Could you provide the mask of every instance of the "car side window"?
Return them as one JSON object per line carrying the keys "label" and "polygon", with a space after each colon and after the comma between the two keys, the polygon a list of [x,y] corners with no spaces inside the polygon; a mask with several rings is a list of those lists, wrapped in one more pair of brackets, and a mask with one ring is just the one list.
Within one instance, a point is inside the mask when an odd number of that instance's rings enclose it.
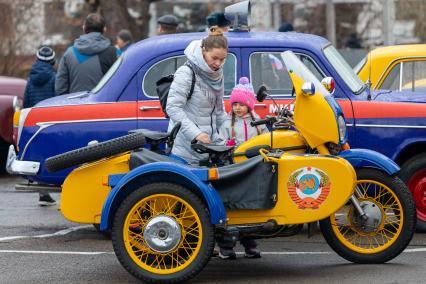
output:
{"label": "car side window", "polygon": [[401,86],[401,90],[406,90],[416,92],[422,92],[426,91],[426,61],[412,61],[403,63],[402,82]]}
{"label": "car side window", "polygon": [[400,76],[400,71],[401,65],[399,62],[398,64],[394,66],[385,79],[379,89],[392,90],[399,90]]}
{"label": "car side window", "polygon": [[[290,95],[292,91],[293,85],[287,70],[279,52],[257,52],[250,55],[250,71],[252,83],[255,90],[257,90],[261,85],[265,85],[268,89],[270,94],[281,94]],[[303,63],[307,66],[320,81],[325,77],[310,57],[302,54],[297,54]]]}
{"label": "car side window", "polygon": [[[184,64],[187,60],[186,56],[182,55],[180,56],[172,57],[158,62],[153,65],[146,73],[143,80],[142,86],[145,96],[155,98],[157,97],[156,88],[156,82],[161,78],[170,74],[174,74],[177,69]],[[230,93],[230,92],[235,85],[236,79],[236,58],[234,54],[229,53],[225,62],[224,69],[224,75],[225,95]]]}

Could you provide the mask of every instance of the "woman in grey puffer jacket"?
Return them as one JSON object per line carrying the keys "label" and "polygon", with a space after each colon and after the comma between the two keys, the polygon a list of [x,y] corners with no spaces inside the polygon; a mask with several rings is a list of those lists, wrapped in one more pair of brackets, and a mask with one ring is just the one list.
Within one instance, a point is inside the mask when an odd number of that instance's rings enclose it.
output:
{"label": "woman in grey puffer jacket", "polygon": [[181,128],[176,137],[172,151],[172,153],[181,157],[191,163],[196,163],[207,156],[203,155],[197,153],[191,149],[191,143],[194,139],[203,143],[225,143],[221,140],[218,130],[226,118],[223,100],[224,88],[223,69],[223,65],[227,55],[228,46],[227,41],[220,30],[213,27],[207,37],[202,40],[197,40],[190,43],[184,52],[196,76],[194,91],[190,100],[186,100],[191,87],[192,70],[186,64],[177,69],[168,95],[166,111],[170,118],[169,131],[176,122],[181,122]]}

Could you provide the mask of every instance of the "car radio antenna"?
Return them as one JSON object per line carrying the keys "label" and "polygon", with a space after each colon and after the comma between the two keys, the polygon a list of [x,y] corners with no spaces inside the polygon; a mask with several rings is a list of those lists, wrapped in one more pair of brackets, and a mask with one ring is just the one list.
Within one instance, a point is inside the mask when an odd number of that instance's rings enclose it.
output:
{"label": "car radio antenna", "polygon": [[[368,78],[366,83],[367,87],[367,100],[370,101],[371,101],[371,71],[372,67],[371,60],[371,45],[369,45],[368,50],[367,57],[368,55],[367,60],[369,65],[368,68]],[[367,22],[367,35],[369,40],[371,40],[371,25],[370,27],[371,21],[371,17]],[[370,17],[374,16],[373,15],[372,5],[372,1],[369,1],[368,8],[370,13]]]}

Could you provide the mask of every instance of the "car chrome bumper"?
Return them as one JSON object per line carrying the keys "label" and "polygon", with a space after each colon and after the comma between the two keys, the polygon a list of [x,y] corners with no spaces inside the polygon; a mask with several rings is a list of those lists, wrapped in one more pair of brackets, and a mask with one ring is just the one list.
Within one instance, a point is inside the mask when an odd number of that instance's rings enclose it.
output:
{"label": "car chrome bumper", "polygon": [[9,148],[8,155],[6,163],[6,171],[11,174],[32,175],[36,175],[38,172],[40,167],[40,163],[39,162],[27,161],[23,161],[17,160],[17,158],[15,150],[13,145],[10,145]]}

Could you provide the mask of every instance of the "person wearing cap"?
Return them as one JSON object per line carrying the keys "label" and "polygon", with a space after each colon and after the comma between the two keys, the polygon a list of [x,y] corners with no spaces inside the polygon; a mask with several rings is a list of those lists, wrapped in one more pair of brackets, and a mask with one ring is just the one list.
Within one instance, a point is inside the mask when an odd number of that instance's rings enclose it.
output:
{"label": "person wearing cap", "polygon": [[88,15],[84,22],[83,27],[84,34],[75,40],[72,46],[67,49],[59,64],[55,87],[56,94],[59,95],[90,90],[94,88],[116,60],[117,56],[117,51],[108,38],[103,35],[106,30],[106,24],[104,19],[100,14],[93,13]]}
{"label": "person wearing cap", "polygon": [[223,12],[215,12],[211,14],[206,18],[206,22],[209,30],[212,26],[216,26],[218,27],[223,31],[221,32],[225,32],[229,31],[229,28],[231,24],[231,22],[227,19],[226,18]]}
{"label": "person wearing cap", "polygon": [[130,31],[126,29],[123,29],[119,31],[116,37],[116,42],[117,54],[118,56],[125,52],[132,43],[133,42],[133,38],[131,33]]}
{"label": "person wearing cap", "polygon": [[[36,53],[36,62],[32,65],[24,94],[24,100],[23,107],[28,108],[32,107],[41,101],[55,96],[55,71],[53,67],[55,63],[55,53],[53,49],[47,46],[41,46]],[[56,201],[51,197],[49,193],[40,190],[39,195],[39,206],[48,206],[55,205]]]}
{"label": "person wearing cap", "polygon": [[172,34],[177,33],[178,21],[177,17],[173,15],[167,14],[169,15],[164,15],[160,17],[157,21],[158,25],[157,32],[158,35]]}
{"label": "person wearing cap", "polygon": [[292,24],[288,22],[283,22],[280,26],[278,30],[280,32],[289,32],[294,31],[294,28]]}
{"label": "person wearing cap", "polygon": [[36,54],[36,62],[32,65],[24,96],[24,102],[23,107],[28,108],[33,106],[39,102],[43,100],[54,96],[55,72],[53,66],[55,63],[55,53],[52,48],[47,46],[43,46],[39,48]]}

